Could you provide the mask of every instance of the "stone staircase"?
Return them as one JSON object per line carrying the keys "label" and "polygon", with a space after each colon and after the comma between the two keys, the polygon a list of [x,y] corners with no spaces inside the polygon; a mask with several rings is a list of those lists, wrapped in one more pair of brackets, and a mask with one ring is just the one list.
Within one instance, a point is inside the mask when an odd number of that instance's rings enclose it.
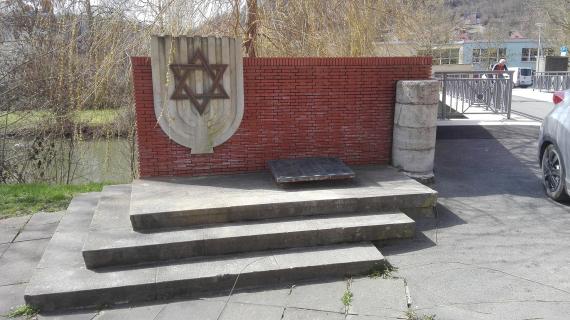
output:
{"label": "stone staircase", "polygon": [[414,236],[415,223],[403,210],[411,215],[429,212],[436,203],[437,193],[388,167],[364,167],[355,169],[357,177],[351,182],[307,184],[284,188],[274,185],[269,174],[260,173],[210,177],[137,180],[131,185],[107,186],[102,192],[80,195],[74,198],[43,256],[26,290],[25,301],[46,311],[219,294],[227,294],[234,285],[238,288],[262,287],[367,272],[385,260],[371,241],[406,238]]}

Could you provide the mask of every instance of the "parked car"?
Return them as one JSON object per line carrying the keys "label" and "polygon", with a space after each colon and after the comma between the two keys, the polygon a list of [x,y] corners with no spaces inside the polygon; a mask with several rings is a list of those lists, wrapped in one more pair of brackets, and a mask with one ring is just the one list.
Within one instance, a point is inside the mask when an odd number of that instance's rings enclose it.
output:
{"label": "parked car", "polygon": [[527,87],[532,85],[532,70],[533,69],[529,68],[511,67],[513,68],[509,68],[509,71],[513,71],[513,79],[512,79],[515,87]]}
{"label": "parked car", "polygon": [[548,196],[555,200],[568,200],[570,196],[568,192],[568,188],[570,184],[570,90],[555,92],[553,95],[554,108],[546,117],[541,125],[538,148],[539,152],[539,161],[542,171],[543,185]]}

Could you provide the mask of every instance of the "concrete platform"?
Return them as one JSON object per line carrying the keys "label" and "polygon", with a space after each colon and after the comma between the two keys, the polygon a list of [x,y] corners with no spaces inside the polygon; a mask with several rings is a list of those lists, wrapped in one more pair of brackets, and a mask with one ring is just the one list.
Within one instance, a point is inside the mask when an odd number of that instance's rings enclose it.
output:
{"label": "concrete platform", "polygon": [[90,228],[88,237],[82,251],[86,266],[90,268],[136,264],[203,256],[211,256],[278,249],[307,247],[332,244],[406,238],[413,237],[416,223],[402,212],[388,212],[359,214],[300,217],[223,224],[187,229],[180,229],[151,233],[134,232],[128,223],[130,186],[107,186],[103,191]]}
{"label": "concrete platform", "polygon": [[365,273],[383,261],[383,256],[370,241],[404,238],[414,236],[415,222],[399,210],[432,210],[438,193],[388,167],[362,167],[355,170],[358,177],[354,181],[330,184],[322,182],[284,188],[275,185],[270,174],[263,173],[227,176],[191,178],[168,178],[136,181],[131,185],[107,186],[101,193],[82,195],[74,198],[43,256],[26,290],[25,301],[46,311],[189,297],[202,297],[214,294],[226,294],[239,276],[238,288],[249,288],[310,280],[319,280],[351,274]]}
{"label": "concrete platform", "polygon": [[408,213],[407,209],[422,209],[431,210],[436,203],[437,192],[405,176],[392,167],[378,166],[354,167],[356,177],[349,181],[320,182],[300,185],[284,188],[277,186],[269,173],[259,173],[235,175],[183,178],[179,177],[135,180],[132,185],[130,217],[134,229],[139,230],[177,227],[264,219],[357,212],[362,213],[398,209]]}
{"label": "concrete platform", "polygon": [[93,307],[183,297],[203,296],[213,292],[225,294],[230,290],[239,275],[238,288],[255,287],[317,278],[341,276],[347,273],[354,274],[365,273],[384,259],[381,254],[371,243],[358,243],[346,245],[326,246],[301,249],[271,251],[197,260],[183,260],[170,263],[134,268],[89,270],[85,266],[81,252],[96,206],[99,195],[88,194],[74,198],[48,246],[26,289],[25,297],[26,303],[39,307],[44,312],[63,309]]}

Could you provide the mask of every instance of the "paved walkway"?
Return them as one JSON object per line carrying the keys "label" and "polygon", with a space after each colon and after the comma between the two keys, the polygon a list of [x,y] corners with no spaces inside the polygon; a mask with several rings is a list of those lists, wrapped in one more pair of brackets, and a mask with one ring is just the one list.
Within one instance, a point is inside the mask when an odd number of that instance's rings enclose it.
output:
{"label": "paved walkway", "polygon": [[515,96],[533,100],[538,101],[548,102],[551,103],[552,101],[552,97],[553,93],[551,92],[543,92],[536,90],[531,89],[533,88],[514,88],[511,95]]}
{"label": "paved walkway", "polygon": [[[483,114],[478,114],[466,113],[463,119],[459,119],[441,120],[437,122],[439,126],[451,125],[455,126],[460,125],[475,125],[479,126],[504,125],[539,125],[545,117],[553,108],[552,99],[552,93],[546,92],[534,91],[530,88],[514,88],[512,94],[511,115],[511,119],[507,119],[506,115],[490,113],[482,108],[474,107],[470,107],[468,112],[487,112]],[[461,109],[461,101],[456,99],[452,99],[448,96],[447,103],[452,106]]]}
{"label": "paved walkway", "polygon": [[26,285],[30,278],[34,269],[41,257],[64,212],[58,212],[56,213],[38,213],[32,216],[24,216],[10,219],[0,220],[0,315],[4,315],[8,313],[12,307],[24,304],[23,298]]}
{"label": "paved walkway", "polygon": [[568,204],[560,204],[546,198],[542,189],[536,153],[536,139],[538,132],[537,127],[502,127],[472,129],[464,127],[454,127],[438,133],[436,153],[436,188],[440,193],[437,221],[423,221],[423,232],[414,240],[381,249],[399,269],[399,275],[407,279],[415,310],[437,314],[437,319],[568,319],[570,312],[570,209]]}
{"label": "paved walkway", "polygon": [[[448,96],[445,103],[453,109],[463,112],[462,118],[457,118],[442,120],[438,120],[437,125],[440,126],[464,126],[469,125],[482,126],[501,125],[499,126],[510,125],[523,125],[540,126],[540,119],[536,117],[529,117],[527,113],[512,112],[509,120],[506,114],[496,114],[482,107],[474,106],[469,106],[469,104],[464,104],[462,99],[452,98]],[[513,102],[511,110],[515,110],[517,105],[517,101],[527,99],[513,96]],[[531,101],[536,102],[536,100]]]}

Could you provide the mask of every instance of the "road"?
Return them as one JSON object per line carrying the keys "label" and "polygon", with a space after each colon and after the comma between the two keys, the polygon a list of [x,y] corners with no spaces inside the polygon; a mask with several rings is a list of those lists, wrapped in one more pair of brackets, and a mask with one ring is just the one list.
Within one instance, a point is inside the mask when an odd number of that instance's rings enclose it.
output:
{"label": "road", "polygon": [[545,93],[535,93],[530,89],[514,89],[512,99],[512,112],[518,115],[526,117],[538,121],[542,121],[548,113],[552,110],[553,106],[552,102],[550,100],[546,101],[545,96],[550,95]]}

